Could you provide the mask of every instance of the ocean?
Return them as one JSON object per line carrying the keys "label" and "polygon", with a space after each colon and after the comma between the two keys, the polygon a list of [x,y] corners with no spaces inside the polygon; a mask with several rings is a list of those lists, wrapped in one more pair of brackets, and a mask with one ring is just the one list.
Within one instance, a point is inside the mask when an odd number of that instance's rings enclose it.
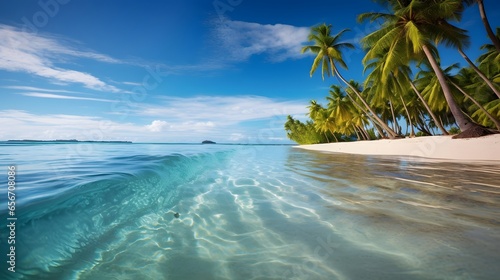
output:
{"label": "ocean", "polygon": [[331,154],[300,150],[291,146],[97,143],[4,143],[0,144],[0,161],[3,167],[0,173],[0,220],[3,224],[0,233],[1,266],[0,279],[301,279],[498,279],[500,272],[500,162],[461,163],[390,157]]}

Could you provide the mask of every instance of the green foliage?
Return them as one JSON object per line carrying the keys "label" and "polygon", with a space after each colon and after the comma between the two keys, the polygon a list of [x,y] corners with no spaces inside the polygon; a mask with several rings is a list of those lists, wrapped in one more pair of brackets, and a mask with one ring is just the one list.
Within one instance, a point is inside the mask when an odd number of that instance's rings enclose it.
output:
{"label": "green foliage", "polygon": [[[361,44],[366,53],[363,62],[366,79],[362,85],[352,81],[348,82],[338,71],[337,65],[347,69],[347,65],[342,57],[342,50],[355,47],[349,43],[340,43],[340,37],[349,30],[347,28],[332,36],[331,25],[323,24],[312,28],[308,38],[312,45],[302,47],[302,53],[311,52],[316,55],[310,70],[311,77],[320,66],[323,76],[335,75],[347,86],[345,90],[337,85],[332,86],[326,99],[328,103],[324,106],[312,100],[309,107],[309,120],[304,123],[290,117],[285,125],[288,137],[299,144],[325,143],[335,141],[370,140],[391,135],[401,134],[400,124],[403,120],[416,136],[432,135],[438,128],[443,135],[447,133],[443,126],[449,126],[455,124],[466,127],[463,123],[472,121],[487,127],[500,129],[500,100],[495,87],[500,90],[500,53],[493,44],[485,44],[480,48],[483,52],[477,60],[479,71],[471,67],[461,67],[457,62],[448,67],[441,66],[437,46],[443,44],[457,53],[470,44],[467,31],[449,22],[459,23],[464,10],[477,2],[473,0],[374,0],[386,6],[388,13],[367,13],[359,15],[358,21],[368,21],[380,23],[380,27],[362,39]],[[453,134],[461,130],[453,126],[449,132]],[[497,28],[497,37],[500,38],[500,28]],[[418,75],[413,74],[417,69]]]}
{"label": "green foliage", "polygon": [[312,144],[327,143],[329,142],[325,134],[323,134],[317,131],[312,121],[308,121],[304,123],[294,119],[289,115],[285,124],[285,129],[287,133],[287,137],[291,140],[301,145],[308,144]]}
{"label": "green foliage", "polygon": [[451,127],[449,130],[449,133],[453,135],[458,134],[460,133],[460,129],[458,127],[454,126],[455,127]]}
{"label": "green foliage", "polygon": [[301,51],[303,53],[309,51],[317,55],[313,62],[310,72],[310,76],[312,76],[320,64],[322,64],[322,77],[324,81],[325,74],[335,76],[335,62],[347,69],[347,65],[343,59],[341,53],[341,49],[353,49],[354,45],[350,43],[340,42],[339,43],[340,37],[346,32],[350,30],[346,29],[333,36],[331,34],[331,25],[322,24],[311,28],[311,32],[308,37],[308,41],[313,42],[315,45],[304,46]]}

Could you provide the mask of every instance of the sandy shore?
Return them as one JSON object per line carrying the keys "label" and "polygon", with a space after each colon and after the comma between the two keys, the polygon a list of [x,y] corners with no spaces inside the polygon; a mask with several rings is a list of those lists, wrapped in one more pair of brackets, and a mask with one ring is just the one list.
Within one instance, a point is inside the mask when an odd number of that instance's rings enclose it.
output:
{"label": "sandy shore", "polygon": [[362,141],[343,143],[336,143],[296,146],[299,148],[327,152],[356,154],[371,155],[380,155],[410,157],[414,159],[425,158],[439,159],[459,161],[496,161],[500,162],[500,134],[496,134],[478,138],[464,139],[452,139],[451,136],[433,136],[390,140],[386,139],[373,141]]}

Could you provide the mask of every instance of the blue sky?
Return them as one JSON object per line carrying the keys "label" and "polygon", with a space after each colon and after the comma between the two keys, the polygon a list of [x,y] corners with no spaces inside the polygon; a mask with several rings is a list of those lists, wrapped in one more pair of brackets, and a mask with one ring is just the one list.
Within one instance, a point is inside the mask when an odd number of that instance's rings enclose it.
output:
{"label": "blue sky", "polygon": [[[206,138],[220,142],[253,143],[289,143],[283,130],[283,124],[288,114],[304,120],[309,99],[323,100],[331,84],[339,82],[332,77],[322,82],[320,72],[310,79],[309,71],[313,56],[300,54],[300,47],[305,44],[310,27],[324,22],[332,24],[335,32],[350,28],[344,39],[357,45],[360,38],[376,28],[376,24],[358,24],[355,17],[362,12],[384,11],[383,7],[369,0],[357,1],[288,1],[233,0],[181,1],[92,1],[62,0],[14,1],[0,0],[0,125],[0,140],[25,139],[129,140],[136,142],[200,142]],[[488,42],[476,5],[467,10],[459,26],[468,30],[473,42],[467,52],[473,59],[477,58],[479,46]],[[364,54],[359,47],[344,54],[350,70],[342,70],[347,79],[363,80],[361,60]],[[486,0],[485,4],[492,27],[500,26],[500,3]],[[444,66],[462,61],[456,50],[441,51]]]}

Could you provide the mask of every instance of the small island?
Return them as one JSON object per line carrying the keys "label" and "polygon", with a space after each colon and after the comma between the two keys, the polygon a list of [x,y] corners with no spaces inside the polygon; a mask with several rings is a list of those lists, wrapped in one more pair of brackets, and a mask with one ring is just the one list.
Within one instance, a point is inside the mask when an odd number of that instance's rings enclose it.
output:
{"label": "small island", "polygon": [[202,140],[202,144],[216,144],[216,142],[208,140],[204,140],[203,142]]}

